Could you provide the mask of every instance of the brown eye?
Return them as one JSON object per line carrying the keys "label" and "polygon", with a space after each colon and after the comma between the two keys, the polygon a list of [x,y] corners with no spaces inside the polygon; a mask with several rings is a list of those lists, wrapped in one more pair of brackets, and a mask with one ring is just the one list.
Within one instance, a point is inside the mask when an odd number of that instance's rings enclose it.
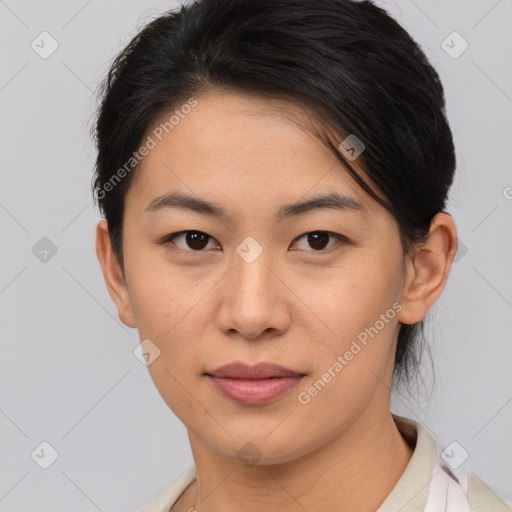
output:
{"label": "brown eye", "polygon": [[[328,245],[331,239],[338,241],[338,243],[348,242],[348,239],[344,236],[326,231],[315,231],[313,232],[306,233],[296,239],[298,241],[306,237],[307,237],[307,247],[299,247],[300,250],[305,250],[310,252],[314,252],[316,251],[320,252],[327,248],[328,249],[334,245],[332,243],[329,247]],[[311,251],[308,247],[314,249]]]}
{"label": "brown eye", "polygon": [[[191,252],[194,251],[200,251],[207,247],[209,240],[214,239],[205,233],[198,231],[191,230],[193,231],[183,231],[169,236],[165,239],[164,243],[172,243],[181,249]],[[175,240],[183,240],[184,237],[184,245],[179,245]]]}
{"label": "brown eye", "polygon": [[329,234],[322,232],[316,232],[308,234],[308,242],[313,249],[318,250],[324,249],[328,243],[329,239]]}
{"label": "brown eye", "polygon": [[208,242],[208,235],[204,234],[204,233],[192,231],[193,232],[187,232],[186,237],[185,235],[185,240],[189,247],[195,250],[199,250],[205,248]]}

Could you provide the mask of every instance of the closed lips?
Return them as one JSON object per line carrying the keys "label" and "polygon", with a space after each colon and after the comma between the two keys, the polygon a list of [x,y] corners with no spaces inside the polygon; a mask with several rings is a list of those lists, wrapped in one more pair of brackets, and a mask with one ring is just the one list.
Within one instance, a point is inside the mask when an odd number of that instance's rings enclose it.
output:
{"label": "closed lips", "polygon": [[206,375],[222,378],[241,379],[266,379],[282,377],[295,377],[304,376],[305,374],[291,370],[282,366],[272,363],[268,363],[264,362],[251,366],[244,363],[236,362],[217,368],[218,369],[206,373]]}

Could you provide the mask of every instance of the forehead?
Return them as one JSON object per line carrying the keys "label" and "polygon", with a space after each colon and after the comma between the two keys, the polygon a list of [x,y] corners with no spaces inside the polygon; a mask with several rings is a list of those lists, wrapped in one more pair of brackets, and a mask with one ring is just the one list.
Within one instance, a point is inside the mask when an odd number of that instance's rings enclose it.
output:
{"label": "forehead", "polygon": [[156,197],[175,189],[220,203],[232,205],[235,212],[237,205],[245,209],[258,206],[264,207],[284,202],[289,203],[308,196],[335,190],[354,197],[370,209],[373,201],[353,180],[337,158],[315,135],[309,116],[298,106],[288,101],[249,96],[239,93],[215,91],[196,98],[197,104],[170,119],[180,107],[166,113],[153,123],[143,139],[150,137],[155,143],[136,170],[136,178],[129,189],[126,199],[142,210]]}

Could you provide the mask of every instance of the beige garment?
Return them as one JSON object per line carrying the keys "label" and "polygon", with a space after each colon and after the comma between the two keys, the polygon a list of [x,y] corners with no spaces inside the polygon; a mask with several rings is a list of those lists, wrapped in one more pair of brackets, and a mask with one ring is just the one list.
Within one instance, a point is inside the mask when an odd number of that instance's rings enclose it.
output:
{"label": "beige garment", "polygon": [[[456,477],[439,458],[439,450],[430,435],[418,422],[393,414],[393,418],[402,435],[414,449],[413,455],[400,479],[376,512],[426,512],[428,504],[442,502],[444,506],[436,512],[492,512],[512,512],[512,502],[501,496],[472,473],[460,471]],[[191,466],[152,500],[135,512],[168,512],[181,495],[194,480],[196,476],[195,466]],[[468,502],[466,508],[448,504],[450,496],[454,496],[457,492],[464,502]],[[439,484],[434,485],[434,480],[443,477],[445,485]],[[442,495],[432,495],[443,491]]]}

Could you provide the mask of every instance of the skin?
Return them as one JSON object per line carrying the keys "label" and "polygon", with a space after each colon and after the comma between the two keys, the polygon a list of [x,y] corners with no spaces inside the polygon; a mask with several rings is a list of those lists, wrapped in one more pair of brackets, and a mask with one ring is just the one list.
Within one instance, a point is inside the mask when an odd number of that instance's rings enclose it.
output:
{"label": "skin", "polygon": [[[456,227],[451,217],[440,212],[433,220],[427,241],[404,258],[396,220],[352,179],[333,154],[310,133],[305,112],[292,103],[221,91],[212,91],[197,98],[198,104],[144,159],[125,198],[124,233],[125,280],[112,250],[106,220],[98,222],[96,250],[108,289],[123,323],[139,330],[141,340],[149,338],[162,352],[147,368],[161,396],[187,428],[198,476],[173,507],[173,511],[227,512],[273,510],[314,512],[327,509],[373,511],[384,501],[404,471],[413,453],[399,432],[390,414],[390,389],[399,323],[418,323],[442,293],[457,249]],[[240,405],[219,394],[203,373],[233,361],[276,363],[306,375],[298,386],[268,405]],[[357,335],[376,322],[396,301],[403,307],[308,404],[299,403],[298,393],[311,387],[350,346]],[[280,206],[335,190],[360,200],[366,211],[316,210],[275,223],[273,214]],[[226,220],[188,210],[144,211],[152,199],[170,191],[179,191],[222,205],[230,215]],[[193,229],[208,234],[201,251],[193,250],[183,235],[164,245],[157,242],[169,234]],[[250,235],[264,250],[254,262],[248,264],[235,250]],[[349,238],[344,244],[331,237],[319,251],[308,242],[307,234],[318,231],[337,233]],[[261,455],[252,465],[245,465],[236,454],[250,441]],[[379,189],[364,176],[378,194]]]}

